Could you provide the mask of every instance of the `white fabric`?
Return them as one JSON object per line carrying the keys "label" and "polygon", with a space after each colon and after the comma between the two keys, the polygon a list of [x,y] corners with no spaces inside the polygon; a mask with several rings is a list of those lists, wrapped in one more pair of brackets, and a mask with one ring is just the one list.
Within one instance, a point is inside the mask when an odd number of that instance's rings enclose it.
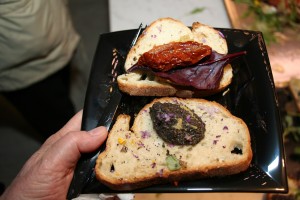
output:
{"label": "white fabric", "polygon": [[43,79],[57,71],[66,65],[70,60],[79,41],[79,37],[73,27],[67,5],[67,1],[63,0],[0,0],[0,91],[9,91],[23,88]]}

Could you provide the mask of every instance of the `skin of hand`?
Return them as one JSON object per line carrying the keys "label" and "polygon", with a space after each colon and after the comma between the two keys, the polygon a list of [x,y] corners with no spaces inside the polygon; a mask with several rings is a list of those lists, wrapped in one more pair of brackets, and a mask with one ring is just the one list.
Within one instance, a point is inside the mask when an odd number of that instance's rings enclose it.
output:
{"label": "skin of hand", "polygon": [[75,167],[82,153],[86,153],[94,151],[104,142],[107,136],[107,131],[105,127],[98,127],[89,131],[80,131],[82,116],[82,111],[79,111],[75,116],[71,118],[67,124],[55,134],[48,138],[38,151],[33,154],[23,167],[12,183],[6,190],[0,199],[29,199],[33,200],[38,199],[53,199],[57,200],[62,199],[66,199],[67,192],[73,177]]}

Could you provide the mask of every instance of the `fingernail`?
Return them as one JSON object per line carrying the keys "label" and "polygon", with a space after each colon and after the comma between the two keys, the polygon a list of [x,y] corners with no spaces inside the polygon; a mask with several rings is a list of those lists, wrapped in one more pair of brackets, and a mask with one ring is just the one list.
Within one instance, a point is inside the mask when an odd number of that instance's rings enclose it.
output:
{"label": "fingernail", "polygon": [[91,135],[95,135],[94,136],[100,135],[106,132],[106,128],[104,127],[97,127],[87,132]]}

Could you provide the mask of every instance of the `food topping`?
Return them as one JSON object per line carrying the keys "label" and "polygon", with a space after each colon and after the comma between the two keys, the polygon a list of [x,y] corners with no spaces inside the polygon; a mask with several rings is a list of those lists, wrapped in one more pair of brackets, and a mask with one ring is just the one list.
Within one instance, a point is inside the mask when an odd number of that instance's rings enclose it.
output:
{"label": "food topping", "polygon": [[141,131],[141,136],[143,139],[151,137],[151,133],[148,131]]}
{"label": "food topping", "polygon": [[162,103],[156,102],[150,109],[150,114],[153,124],[153,126],[159,136],[166,142],[173,145],[194,145],[200,142],[204,137],[205,125],[199,116],[195,114],[192,110],[183,105],[176,104],[170,103]]}
{"label": "food topping", "polygon": [[203,90],[208,89],[213,89],[218,88],[221,79],[223,75],[223,70],[226,65],[230,63],[234,59],[240,56],[245,54],[247,52],[240,52],[232,54],[224,55],[213,52],[209,59],[204,62],[198,63],[197,65],[186,68],[179,69],[175,70],[171,70],[167,72],[154,72],[155,75],[169,80],[174,83],[181,85],[187,86],[191,86],[197,89]]}
{"label": "food topping", "polygon": [[143,54],[139,59],[137,65],[142,66],[146,66],[151,68],[156,71],[170,71],[168,70],[181,66],[179,67],[189,66],[194,64],[198,62],[205,57],[211,54],[212,51],[210,47],[197,42],[191,41],[186,42],[172,42],[167,44],[156,46],[149,51]]}
{"label": "food topping", "polygon": [[179,170],[181,168],[180,161],[173,155],[168,155],[166,158],[166,162],[168,169],[172,171]]}
{"label": "food topping", "polygon": [[190,86],[196,89],[203,90],[210,90],[215,89],[219,87],[220,81],[223,75],[223,70],[226,65],[232,62],[232,60],[236,58],[246,54],[246,51],[225,55],[219,54],[213,51],[207,59],[203,59],[196,63],[196,64],[184,67],[179,67],[165,71],[156,71],[149,67],[145,66],[141,66],[137,64],[131,67],[127,72],[132,72],[138,70],[143,70],[151,73],[157,76],[168,80],[174,84],[186,86]]}
{"label": "food topping", "polygon": [[122,138],[118,138],[118,143],[122,145],[126,143],[126,140]]}

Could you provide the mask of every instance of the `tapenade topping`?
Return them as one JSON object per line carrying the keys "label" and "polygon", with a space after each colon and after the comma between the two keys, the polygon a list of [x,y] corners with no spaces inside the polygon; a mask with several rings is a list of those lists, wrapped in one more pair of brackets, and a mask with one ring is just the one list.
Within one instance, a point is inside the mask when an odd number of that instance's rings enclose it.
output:
{"label": "tapenade topping", "polygon": [[154,128],[159,136],[166,142],[175,145],[194,145],[200,142],[204,137],[205,125],[199,116],[197,115],[191,110],[185,106],[171,103],[162,103],[156,102],[150,109],[150,115],[153,122]]}

